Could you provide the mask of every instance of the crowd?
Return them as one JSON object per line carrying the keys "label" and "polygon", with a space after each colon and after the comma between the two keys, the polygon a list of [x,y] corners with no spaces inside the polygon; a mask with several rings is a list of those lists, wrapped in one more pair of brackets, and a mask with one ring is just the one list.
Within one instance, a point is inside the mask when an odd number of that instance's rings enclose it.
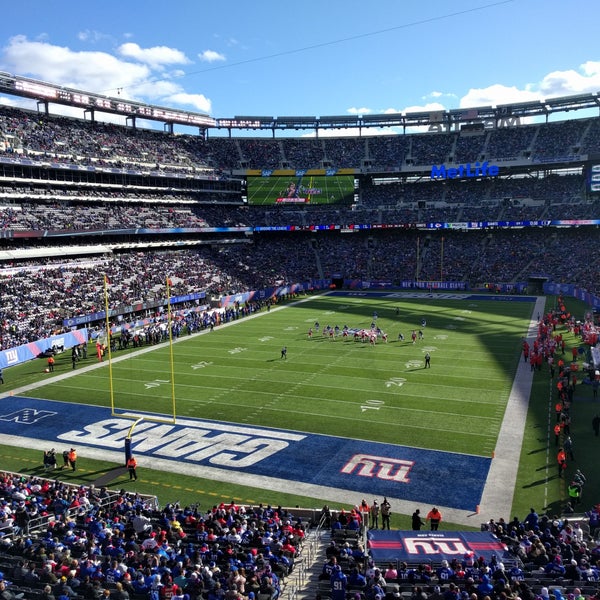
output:
{"label": "crowd", "polygon": [[[3,473],[0,478],[0,578],[9,594],[29,600],[73,599],[156,600],[167,598],[198,600],[277,600],[303,549],[307,529],[317,523],[283,508],[269,505],[243,506],[232,501],[201,509],[198,505],[182,506],[177,503],[159,507],[156,499],[121,490],[72,485],[42,477]],[[375,564],[361,541],[366,528],[389,528],[389,501],[385,500],[334,511],[324,506],[321,522],[332,531],[320,577],[319,595],[339,600],[379,600],[410,596],[411,600],[549,600],[597,598],[600,593],[600,544],[596,541],[600,528],[600,506],[591,506],[585,517],[538,515],[534,508],[523,518],[492,520],[481,525],[504,543],[506,550],[487,559],[473,552],[450,560]],[[433,531],[443,526],[441,512],[433,507],[423,521],[417,509],[412,518],[413,530],[428,524]]]}
{"label": "crowd", "polygon": [[63,320],[103,310],[104,302],[103,274],[109,279],[108,298],[110,307],[117,310],[143,302],[161,303],[166,297],[165,279],[171,277],[171,297],[203,292],[210,298],[297,282],[334,278],[386,281],[397,284],[402,281],[456,281],[479,285],[489,282],[507,282],[526,281],[531,272],[553,280],[575,283],[598,295],[600,290],[597,274],[600,270],[595,237],[581,235],[580,229],[559,229],[549,237],[544,229],[535,228],[530,230],[506,230],[434,233],[430,235],[414,230],[389,230],[371,234],[345,236],[335,233],[269,233],[256,235],[251,243],[217,244],[177,250],[163,249],[102,254],[84,259],[57,258],[7,264],[0,272],[0,349],[10,348],[62,331]]}
{"label": "crowd", "polygon": [[[334,533],[334,539],[341,539],[341,544],[333,542],[323,567],[321,593],[335,600],[343,600],[347,598],[374,600],[400,597],[412,600],[549,600],[596,598],[600,595],[599,578],[600,545],[587,525],[588,519],[580,520],[539,514],[532,508],[523,520],[515,517],[510,521],[499,519],[482,524],[482,528],[489,531],[502,541],[506,550],[486,558],[475,551],[446,560],[428,560],[411,564],[395,561],[384,564],[376,564],[362,552],[359,544],[351,547]],[[423,523],[418,510],[413,514],[413,524],[416,514],[418,531]],[[598,507],[592,507],[590,511],[592,518],[598,519]],[[431,523],[438,518],[431,510],[427,518]],[[352,519],[360,521],[360,516],[352,510]]]}
{"label": "crowd", "polygon": [[494,161],[520,158],[540,163],[599,152],[600,146],[600,127],[597,119],[578,119],[542,124],[523,125],[489,130],[480,135],[462,135],[458,132],[446,133],[328,138],[254,138],[204,137],[196,135],[167,135],[160,132],[42,114],[5,106],[0,108],[0,154],[44,157],[67,160],[78,165],[135,166],[154,169],[211,174],[242,169],[360,168],[366,165],[371,172],[385,172],[406,164],[427,166],[453,161],[457,163],[473,161],[473,157]]}
{"label": "crowd", "polygon": [[139,598],[145,600],[177,599],[198,600],[252,600],[260,595],[266,600],[278,600],[284,580],[294,568],[294,561],[301,551],[307,523],[280,507],[264,506],[249,507],[222,503],[203,510],[197,505],[183,507],[176,503],[160,508],[155,499],[122,490],[118,492],[92,486],[75,486],[34,476],[27,477],[4,472],[0,477],[0,580],[8,583],[8,592],[31,600],[88,599],[109,598],[116,600]]}
{"label": "crowd", "polygon": [[[172,277],[175,296],[204,292],[208,298],[291,283],[334,278],[387,281],[457,281],[471,286],[489,282],[526,281],[531,272],[600,292],[596,274],[600,269],[593,229],[535,229],[431,232],[408,229],[373,229],[350,235],[334,231],[314,231],[314,225],[395,224],[540,219],[597,219],[599,206],[585,195],[583,174],[438,182],[361,181],[360,200],[355,206],[261,207],[244,205],[240,189],[198,184],[199,178],[161,179],[153,176],[117,185],[110,176],[87,182],[84,175],[53,182],[33,177],[7,176],[0,187],[0,350],[62,331],[62,320],[103,309],[102,274],[110,280],[109,306],[116,310],[141,302],[156,303],[164,298],[164,277]],[[600,128],[597,118],[492,130],[483,135],[423,134],[330,139],[266,139],[182,136],[35,113],[11,107],[0,107],[0,157],[54,159],[77,165],[106,165],[142,168],[151,173],[197,169],[197,176],[236,169],[323,166],[386,169],[408,161],[417,166],[475,155],[502,158],[526,155],[538,161],[576,150],[582,153],[600,150]],[[303,229],[285,234],[242,230],[224,233],[219,229],[291,226]],[[41,233],[61,231],[60,239]],[[82,239],[92,248],[80,248]],[[59,247],[57,239],[69,240]]]}
{"label": "crowd", "polygon": [[214,173],[207,163],[207,156],[200,138],[196,136],[183,136],[175,138],[156,131],[138,128],[125,128],[107,123],[86,121],[64,117],[45,115],[15,108],[3,106],[0,110],[0,133],[2,137],[4,154],[15,156],[56,158],[79,165],[140,167],[188,172]]}
{"label": "crowd", "polygon": [[417,223],[492,221],[591,219],[597,218],[598,204],[582,200],[580,189],[583,184],[581,176],[555,176],[542,181],[515,185],[508,183],[505,190],[490,182],[459,186],[442,186],[442,193],[436,183],[363,185],[361,204],[353,207],[312,206],[308,208],[240,206],[220,200],[216,205],[206,204],[207,198],[192,195],[184,190],[180,193],[123,189],[92,193],[83,188],[47,191],[36,188],[0,188],[0,229],[8,231],[69,230],[76,232],[102,230],[118,235],[121,230],[135,228],[179,228],[292,226],[330,225],[377,224],[413,225]]}

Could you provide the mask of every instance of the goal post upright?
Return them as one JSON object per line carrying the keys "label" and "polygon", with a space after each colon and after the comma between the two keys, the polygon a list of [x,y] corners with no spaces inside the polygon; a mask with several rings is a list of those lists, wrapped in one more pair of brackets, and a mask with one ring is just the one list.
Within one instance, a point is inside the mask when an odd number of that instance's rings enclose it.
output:
{"label": "goal post upright", "polygon": [[108,357],[109,383],[109,391],[111,410],[111,414],[115,415],[114,390],[113,386],[112,363],[110,336],[109,302],[108,295],[108,278],[106,274],[104,274],[104,290],[105,312],[105,318],[106,338]]}
{"label": "goal post upright", "polygon": [[147,421],[166,424],[176,424],[176,403],[174,369],[173,336],[173,317],[171,307],[171,297],[170,290],[172,283],[170,278],[166,277],[167,321],[170,358],[172,415],[161,416],[124,410],[118,411],[115,405],[115,399],[113,379],[110,320],[108,286],[110,282],[106,274],[103,277],[106,338],[106,347],[108,356],[109,390],[111,416],[127,419],[133,421],[124,440],[125,465],[132,455],[132,438],[136,425],[142,421]]}
{"label": "goal post upright", "polygon": [[167,275],[166,280],[167,306],[167,323],[169,338],[170,361],[171,377],[171,395],[172,407],[173,423],[176,423],[176,407],[175,384],[174,354],[173,351],[173,326],[172,319],[171,296],[170,291],[172,284],[171,278]]}

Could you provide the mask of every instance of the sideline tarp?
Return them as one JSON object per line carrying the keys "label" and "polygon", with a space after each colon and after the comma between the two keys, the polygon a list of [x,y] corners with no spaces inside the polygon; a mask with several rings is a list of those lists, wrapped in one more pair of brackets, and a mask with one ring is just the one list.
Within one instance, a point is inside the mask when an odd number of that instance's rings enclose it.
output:
{"label": "sideline tarp", "polygon": [[489,532],[465,532],[419,531],[371,530],[368,534],[368,546],[371,557],[377,565],[403,561],[409,564],[430,563],[438,564],[444,559],[450,561],[455,558],[461,559],[467,555],[471,555],[474,559],[482,555],[488,563],[494,555],[500,561],[511,557],[506,547],[496,536]]}

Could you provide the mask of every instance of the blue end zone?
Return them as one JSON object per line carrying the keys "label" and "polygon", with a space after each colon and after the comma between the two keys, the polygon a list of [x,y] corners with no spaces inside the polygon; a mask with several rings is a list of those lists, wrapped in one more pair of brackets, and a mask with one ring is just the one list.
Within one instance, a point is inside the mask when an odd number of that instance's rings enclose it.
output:
{"label": "blue end zone", "polygon": [[[463,510],[471,510],[480,503],[491,460],[487,458],[328,436],[194,419],[179,419],[176,425],[143,421],[136,426],[132,440],[132,452],[140,456],[221,469],[290,481],[292,491],[294,482],[337,488],[375,497],[384,496]],[[10,404],[4,402],[0,423],[0,433],[30,440],[28,447],[75,446],[85,456],[85,449],[120,451],[133,420],[111,416],[107,408],[10,396]]]}

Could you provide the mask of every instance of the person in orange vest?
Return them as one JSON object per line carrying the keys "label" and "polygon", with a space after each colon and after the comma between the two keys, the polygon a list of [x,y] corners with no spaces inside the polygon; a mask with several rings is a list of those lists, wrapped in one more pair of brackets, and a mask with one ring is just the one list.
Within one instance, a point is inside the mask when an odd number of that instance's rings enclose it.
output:
{"label": "person in orange vest", "polygon": [[55,360],[53,356],[49,356],[47,360],[47,363],[49,372],[53,372],[54,370],[54,368]]}
{"label": "person in orange vest", "polygon": [[137,480],[137,462],[134,456],[132,454],[128,459],[126,464],[129,474],[130,480]]}
{"label": "person in orange vest", "polygon": [[564,469],[565,471],[567,466],[567,461],[566,454],[565,450],[561,447],[557,454],[558,472],[559,478],[562,478]]}
{"label": "person in orange vest", "polygon": [[559,422],[554,425],[555,442],[555,446],[558,446],[562,429],[562,424],[563,423]]}
{"label": "person in orange vest", "polygon": [[560,420],[563,410],[563,404],[561,400],[558,400],[555,405],[555,410],[556,422],[558,423]]}
{"label": "person in orange vest", "polygon": [[75,449],[71,448],[68,455],[68,462],[73,472],[74,471],[76,470],[77,453]]}
{"label": "person in orange vest", "polygon": [[426,520],[430,521],[431,531],[438,531],[439,525],[442,520],[442,515],[440,511],[435,507],[433,507],[426,516]]}

